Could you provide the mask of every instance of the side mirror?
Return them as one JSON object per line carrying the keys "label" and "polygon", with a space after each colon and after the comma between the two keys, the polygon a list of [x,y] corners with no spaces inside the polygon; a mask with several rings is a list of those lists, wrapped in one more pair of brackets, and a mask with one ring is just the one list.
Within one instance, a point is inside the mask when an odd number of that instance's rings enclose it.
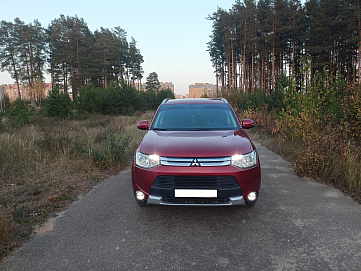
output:
{"label": "side mirror", "polygon": [[255,122],[253,120],[249,119],[243,119],[242,123],[242,127],[245,129],[249,129],[254,127],[255,126]]}
{"label": "side mirror", "polygon": [[141,120],[143,121],[139,121],[137,125],[137,128],[143,130],[148,130],[149,126],[149,124],[147,120]]}

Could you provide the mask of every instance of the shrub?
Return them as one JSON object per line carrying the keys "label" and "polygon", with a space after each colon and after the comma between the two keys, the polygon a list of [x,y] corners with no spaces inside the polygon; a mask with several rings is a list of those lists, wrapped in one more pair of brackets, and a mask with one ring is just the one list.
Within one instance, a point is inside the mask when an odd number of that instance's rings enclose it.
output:
{"label": "shrub", "polygon": [[28,123],[30,117],[34,111],[29,109],[25,102],[21,99],[17,99],[11,106],[7,111],[7,115],[9,119],[11,126],[15,127],[19,127],[20,126]]}
{"label": "shrub", "polygon": [[88,112],[89,113],[93,113],[100,112],[101,98],[101,89],[96,88],[93,84],[88,84],[88,85],[84,87],[80,90],[79,95],[76,100],[77,109],[82,113]]}
{"label": "shrub", "polygon": [[106,168],[113,167],[117,165],[123,165],[126,163],[128,155],[130,141],[130,137],[123,137],[117,134],[111,126],[110,133],[103,138],[101,144],[100,148],[92,145],[88,143],[88,146],[80,146],[79,150],[81,153],[86,155],[91,158],[92,162],[98,167],[102,168]]}
{"label": "shrub", "polygon": [[120,89],[120,87],[115,84],[112,81],[107,88],[102,90],[101,92],[100,99],[101,99],[100,104],[100,113],[104,115],[117,115],[121,114],[121,112],[123,105]]}
{"label": "shrub", "polygon": [[137,98],[137,94],[136,90],[131,84],[126,82],[127,81],[122,81],[119,89],[122,102],[122,106],[129,115],[128,109],[134,106],[136,102]]}
{"label": "shrub", "polygon": [[144,111],[148,109],[146,98],[146,92],[142,91],[139,91],[137,96],[137,100],[135,106],[134,105],[135,109],[135,110]]}
{"label": "shrub", "polygon": [[169,89],[163,89],[157,92],[156,95],[157,96],[156,100],[157,102],[156,101],[156,106],[157,106],[165,99],[170,98],[174,99],[175,97],[172,91],[168,88]]}
{"label": "shrub", "polygon": [[244,111],[250,109],[256,109],[262,107],[269,104],[269,97],[266,92],[265,90],[261,89],[258,90],[253,93],[245,93],[241,91],[236,89],[232,89],[227,95],[226,98],[230,104],[234,107],[236,111]]}
{"label": "shrub", "polygon": [[61,93],[60,94],[59,89],[55,88],[50,92],[49,91],[49,95],[44,101],[43,110],[45,115],[49,117],[53,117],[65,119],[69,119],[73,116],[72,107],[72,101],[70,97],[67,93]]}
{"label": "shrub", "polygon": [[[271,94],[269,99],[264,99],[261,93],[257,92],[249,96],[242,93],[231,93],[231,101],[239,105],[242,110],[242,117],[255,119],[257,126],[257,130],[268,135],[274,136],[281,143],[280,153],[292,153],[292,161],[298,174],[313,177],[334,185],[345,191],[357,196],[361,201],[361,158],[360,154],[361,114],[361,87],[357,85],[350,85],[346,87],[344,80],[338,76],[331,78],[323,74],[317,74],[310,86],[302,92],[297,90],[283,78],[277,85],[276,89]],[[295,141],[298,147],[294,146]],[[260,106],[263,102],[265,106]]]}

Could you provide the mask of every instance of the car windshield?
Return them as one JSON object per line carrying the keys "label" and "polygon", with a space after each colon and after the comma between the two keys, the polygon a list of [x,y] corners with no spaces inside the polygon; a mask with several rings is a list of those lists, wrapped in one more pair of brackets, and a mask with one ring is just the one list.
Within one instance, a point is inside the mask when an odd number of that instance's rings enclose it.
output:
{"label": "car windshield", "polygon": [[236,130],[240,129],[232,110],[228,104],[178,104],[176,105],[164,105],[160,108],[152,126],[151,130],[186,131],[216,130]]}

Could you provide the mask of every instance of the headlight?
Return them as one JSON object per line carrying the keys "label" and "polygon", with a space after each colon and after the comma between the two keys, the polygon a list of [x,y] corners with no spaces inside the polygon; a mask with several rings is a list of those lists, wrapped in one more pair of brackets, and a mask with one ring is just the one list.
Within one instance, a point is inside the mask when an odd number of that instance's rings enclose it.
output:
{"label": "headlight", "polygon": [[254,151],[252,152],[247,154],[241,155],[235,155],[231,157],[231,164],[240,168],[248,168],[257,165],[257,156],[256,151]]}
{"label": "headlight", "polygon": [[144,154],[140,152],[137,149],[136,153],[136,157],[135,164],[140,167],[147,168],[151,168],[156,166],[160,164],[160,157],[157,155],[150,155]]}

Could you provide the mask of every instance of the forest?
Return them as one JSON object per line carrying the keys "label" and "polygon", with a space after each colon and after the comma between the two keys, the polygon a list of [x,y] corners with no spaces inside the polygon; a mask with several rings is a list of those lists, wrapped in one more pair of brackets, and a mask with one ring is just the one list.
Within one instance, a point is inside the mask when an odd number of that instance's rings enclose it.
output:
{"label": "forest", "polygon": [[361,39],[361,9],[359,0],[307,0],[302,3],[298,0],[245,0],[236,2],[229,11],[219,8],[207,17],[213,24],[208,49],[219,88],[217,94],[227,98],[242,117],[256,120],[256,133],[263,144],[280,154],[291,162],[296,173],[337,187],[361,203]]}
{"label": "forest", "polygon": [[297,91],[305,90],[317,73],[326,71],[332,80],[338,75],[342,76],[348,84],[359,82],[360,75],[361,47],[360,35],[361,36],[360,0],[307,0],[302,4],[300,0],[245,0],[236,2],[229,11],[219,8],[207,18],[213,22],[213,28],[208,45],[208,49],[217,80],[216,85],[220,85],[222,90],[239,88],[247,92],[253,92],[257,89],[263,89],[269,92],[273,90],[277,81],[282,75],[293,78]]}
{"label": "forest", "polygon": [[133,36],[128,43],[126,31],[119,27],[115,27],[110,29],[101,27],[92,33],[83,18],[60,15],[60,17],[51,21],[48,27],[43,27],[37,19],[28,24],[15,17],[14,22],[0,21],[0,70],[9,72],[18,85],[23,82],[36,92],[37,82],[43,81],[45,71],[49,72],[53,86],[64,90],[66,94],[71,88],[73,97],[77,97],[80,89],[90,83],[97,87],[106,88],[110,82],[118,83],[124,80],[134,85],[142,79],[143,75],[142,65],[143,58]]}

